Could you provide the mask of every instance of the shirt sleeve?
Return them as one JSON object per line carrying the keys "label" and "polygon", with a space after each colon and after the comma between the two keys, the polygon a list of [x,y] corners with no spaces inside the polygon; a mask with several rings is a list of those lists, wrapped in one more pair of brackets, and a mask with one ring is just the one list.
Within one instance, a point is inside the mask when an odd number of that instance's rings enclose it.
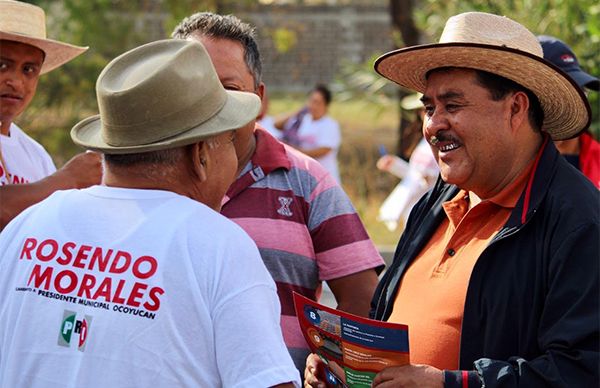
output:
{"label": "shirt sleeve", "polygon": [[42,163],[45,177],[53,174],[57,170],[55,165],[52,159],[48,153],[44,151],[44,153],[42,156]]}
{"label": "shirt sleeve", "polygon": [[308,224],[315,252],[319,273],[320,280],[330,280],[356,273],[369,269],[379,270],[383,268],[383,260],[368,235],[350,200],[342,189],[331,176],[325,175],[317,185],[311,196]]}

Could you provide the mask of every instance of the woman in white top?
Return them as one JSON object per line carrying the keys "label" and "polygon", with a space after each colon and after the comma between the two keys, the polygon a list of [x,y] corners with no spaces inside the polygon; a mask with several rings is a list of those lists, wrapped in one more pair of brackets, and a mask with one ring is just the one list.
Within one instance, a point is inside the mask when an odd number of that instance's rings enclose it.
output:
{"label": "woman in white top", "polygon": [[331,99],[331,93],[325,85],[316,85],[309,95],[306,107],[293,115],[276,121],[275,126],[283,130],[282,140],[309,156],[313,157],[323,165],[338,182],[340,182],[337,160],[337,155],[341,140],[339,124],[327,114]]}

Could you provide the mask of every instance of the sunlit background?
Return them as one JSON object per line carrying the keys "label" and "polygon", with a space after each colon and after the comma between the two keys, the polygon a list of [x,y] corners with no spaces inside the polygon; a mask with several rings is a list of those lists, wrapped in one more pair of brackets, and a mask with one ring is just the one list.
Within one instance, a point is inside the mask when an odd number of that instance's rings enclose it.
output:
{"label": "sunlit background", "polygon": [[[394,245],[402,230],[390,232],[376,220],[377,208],[399,180],[374,168],[380,146],[407,157],[414,145],[415,135],[401,131],[413,117],[399,108],[398,100],[410,91],[401,90],[375,74],[372,69],[374,59],[388,50],[414,44],[435,42],[449,16],[466,11],[485,11],[508,16],[526,26],[534,33],[558,36],[572,47],[584,69],[593,75],[600,76],[600,4],[595,0],[539,0],[505,1],[466,0],[456,1],[422,0],[369,1],[353,0],[317,0],[203,1],[181,0],[41,0],[29,2],[43,7],[47,13],[50,38],[90,47],[88,52],[60,69],[42,77],[34,103],[16,122],[45,146],[59,166],[79,150],[71,142],[68,131],[75,122],[96,112],[94,83],[103,66],[119,54],[143,43],[168,37],[176,24],[189,14],[206,10],[233,14],[256,26],[264,64],[264,79],[270,95],[270,116],[296,110],[303,104],[307,92],[317,82],[329,84],[334,92],[331,114],[341,124],[343,139],[339,157],[343,185],[359,212],[373,240],[380,245]],[[600,129],[598,93],[590,93],[594,114],[593,132],[597,138]]]}

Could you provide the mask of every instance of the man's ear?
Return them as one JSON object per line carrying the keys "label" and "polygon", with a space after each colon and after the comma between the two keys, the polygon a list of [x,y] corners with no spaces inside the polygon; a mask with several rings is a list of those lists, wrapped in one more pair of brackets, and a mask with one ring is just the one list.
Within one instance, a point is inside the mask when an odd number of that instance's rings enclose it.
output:
{"label": "man's ear", "polygon": [[528,118],[530,105],[529,99],[526,93],[519,91],[512,96],[511,101],[510,110],[511,117],[510,119],[512,128],[514,129],[520,127],[524,122],[528,122]]}
{"label": "man's ear", "polygon": [[202,182],[206,181],[207,177],[207,170],[208,150],[208,146],[206,142],[201,141],[201,142],[196,143],[191,146],[191,154],[192,162],[191,166],[193,174]]}
{"label": "man's ear", "polygon": [[256,94],[260,97],[261,101],[262,102],[266,95],[266,87],[264,83],[262,82],[261,81],[256,91]]}

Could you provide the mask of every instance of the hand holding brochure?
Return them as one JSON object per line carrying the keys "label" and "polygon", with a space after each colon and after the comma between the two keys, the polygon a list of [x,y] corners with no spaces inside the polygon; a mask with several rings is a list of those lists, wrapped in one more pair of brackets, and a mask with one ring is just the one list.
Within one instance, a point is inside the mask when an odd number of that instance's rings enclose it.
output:
{"label": "hand holding brochure", "polygon": [[296,312],[302,332],[312,352],[317,354],[328,367],[326,384],[330,387],[371,387],[372,380],[377,373],[388,366],[395,366],[409,364],[408,326],[404,325],[378,321],[357,316],[330,308],[319,304],[295,292],[293,296]]}

